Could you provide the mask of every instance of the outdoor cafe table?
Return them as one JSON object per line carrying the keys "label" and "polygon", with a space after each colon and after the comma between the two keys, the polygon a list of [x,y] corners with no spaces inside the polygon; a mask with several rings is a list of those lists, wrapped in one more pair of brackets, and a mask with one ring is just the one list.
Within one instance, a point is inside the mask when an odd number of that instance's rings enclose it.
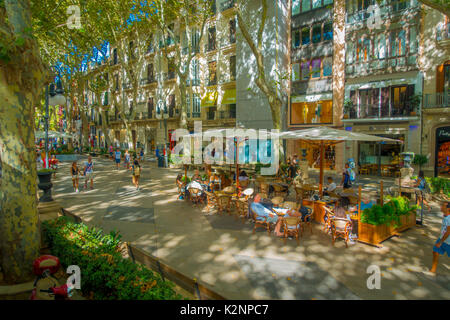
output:
{"label": "outdoor cafe table", "polygon": [[304,199],[302,205],[305,206],[309,207],[313,209],[313,216],[314,220],[320,223],[324,223],[325,210],[324,207],[330,204],[334,204],[336,203],[338,199],[334,198],[329,198],[327,199],[323,199],[316,201],[311,200],[307,199]]}

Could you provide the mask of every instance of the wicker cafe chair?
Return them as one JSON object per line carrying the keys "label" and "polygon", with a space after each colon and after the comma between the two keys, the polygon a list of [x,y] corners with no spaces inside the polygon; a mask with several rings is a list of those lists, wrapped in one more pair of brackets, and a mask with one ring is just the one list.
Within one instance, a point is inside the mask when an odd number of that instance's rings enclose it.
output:
{"label": "wicker cafe chair", "polygon": [[284,200],[287,196],[287,192],[285,188],[277,184],[273,184],[274,191],[274,195],[277,197],[282,197]]}
{"label": "wicker cafe chair", "polygon": [[[306,226],[307,227],[310,229],[311,234],[313,233],[312,228],[313,214],[313,210],[311,207],[307,206],[303,206],[308,212],[308,213],[304,215],[303,214],[301,219],[302,221],[301,228],[302,226],[302,235]],[[300,208],[299,206],[298,211]]]}
{"label": "wicker cafe chair", "polygon": [[331,232],[331,220],[335,217],[334,214],[333,210],[327,206],[324,206],[325,213],[324,218],[324,223],[323,231],[325,231],[327,233]]}
{"label": "wicker cafe chair", "polygon": [[256,212],[253,210],[251,206],[250,205],[249,209],[251,213],[253,220],[254,223],[253,234],[255,234],[256,230],[257,227],[261,227],[266,229],[269,235],[270,235],[270,227],[271,223],[267,221],[267,219],[266,217],[258,216]]}
{"label": "wicker cafe chair", "polygon": [[303,189],[301,187],[297,186],[295,186],[296,197],[296,201],[299,202],[303,200]]}
{"label": "wicker cafe chair", "polygon": [[284,231],[283,238],[284,236],[284,244],[286,244],[286,240],[291,234],[291,236],[295,236],[297,243],[298,246],[299,244],[299,236],[301,229],[301,218],[299,217],[288,217],[282,219],[282,223]]}
{"label": "wicker cafe chair", "polygon": [[217,195],[213,192],[205,191],[205,192],[207,196],[207,206],[208,210],[214,209],[214,208],[218,209],[218,199]]}
{"label": "wicker cafe chair", "polygon": [[190,188],[189,190],[190,198],[191,202],[195,205],[203,204],[204,203],[202,191],[201,189],[194,188]]}
{"label": "wicker cafe chair", "polygon": [[334,245],[336,238],[340,238],[344,239],[346,247],[348,248],[348,246],[347,242],[349,241],[349,237],[352,229],[352,225],[351,222],[345,219],[335,218],[329,220],[331,220],[330,226],[331,224],[332,244]]}
{"label": "wicker cafe chair", "polygon": [[221,192],[217,192],[215,193],[217,198],[218,211],[220,214],[226,211],[229,211],[230,209],[231,202],[232,196],[231,196],[228,194]]}
{"label": "wicker cafe chair", "polygon": [[261,183],[259,186],[259,191],[260,193],[264,193],[268,194],[269,192],[269,185],[266,183]]}

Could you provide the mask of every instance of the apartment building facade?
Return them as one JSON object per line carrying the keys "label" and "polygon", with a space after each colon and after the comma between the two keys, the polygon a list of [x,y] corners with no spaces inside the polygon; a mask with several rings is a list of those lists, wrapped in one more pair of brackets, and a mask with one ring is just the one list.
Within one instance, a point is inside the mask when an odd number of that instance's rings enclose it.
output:
{"label": "apartment building facade", "polygon": [[450,130],[450,19],[437,11],[427,8],[424,11],[423,51],[420,62],[424,74],[423,97],[421,154],[426,154],[429,158],[428,163],[422,168],[427,176],[437,176],[450,177]]}

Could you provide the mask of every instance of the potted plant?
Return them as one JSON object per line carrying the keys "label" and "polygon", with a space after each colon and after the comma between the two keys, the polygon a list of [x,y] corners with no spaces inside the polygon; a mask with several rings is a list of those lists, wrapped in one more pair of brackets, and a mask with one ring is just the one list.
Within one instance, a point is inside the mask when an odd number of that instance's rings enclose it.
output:
{"label": "potted plant", "polygon": [[42,196],[39,200],[41,202],[49,202],[53,201],[51,194],[51,189],[53,185],[51,182],[51,178],[53,173],[54,173],[54,170],[50,169],[42,169],[37,171],[38,179],[39,179],[38,188],[44,192]]}
{"label": "potted plant", "polygon": [[343,114],[344,119],[348,119],[354,109],[354,104],[352,100],[350,99],[346,99],[344,102],[343,109],[344,107],[344,116]]}
{"label": "potted plant", "polygon": [[416,154],[413,159],[412,163],[419,166],[419,171],[421,170],[422,166],[428,162],[428,157],[425,155],[420,154]]}
{"label": "potted plant", "polygon": [[408,100],[408,102],[410,110],[410,116],[416,116],[417,114],[418,107],[420,106],[421,100],[421,96],[416,94],[416,95],[411,96]]}

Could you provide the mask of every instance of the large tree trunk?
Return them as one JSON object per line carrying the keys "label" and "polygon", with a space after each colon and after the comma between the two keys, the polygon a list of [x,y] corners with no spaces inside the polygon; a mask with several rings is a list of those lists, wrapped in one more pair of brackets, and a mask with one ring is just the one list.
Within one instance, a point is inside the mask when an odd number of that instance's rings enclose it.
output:
{"label": "large tree trunk", "polygon": [[90,148],[89,137],[90,133],[89,128],[89,120],[84,112],[83,111],[79,114],[81,114],[82,126],[82,147],[85,147]]}
{"label": "large tree trunk", "polygon": [[40,236],[38,228],[38,217],[36,201],[36,156],[34,146],[34,106],[31,94],[24,92],[19,92],[19,87],[14,87],[7,84],[4,74],[0,71],[0,149],[2,165],[2,182],[0,196],[0,247],[1,267],[7,282],[14,283],[30,280],[32,276],[31,270],[33,260],[38,257],[40,246]]}

